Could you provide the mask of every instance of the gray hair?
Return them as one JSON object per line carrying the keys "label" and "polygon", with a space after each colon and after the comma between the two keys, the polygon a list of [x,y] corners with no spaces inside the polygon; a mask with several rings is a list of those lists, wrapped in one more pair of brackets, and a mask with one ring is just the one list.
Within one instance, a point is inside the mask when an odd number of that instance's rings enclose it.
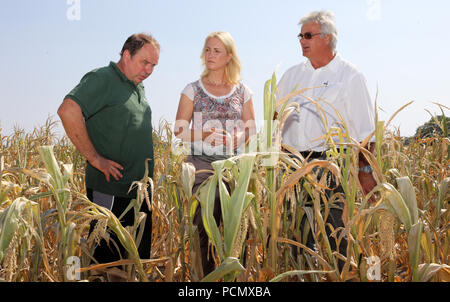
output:
{"label": "gray hair", "polygon": [[314,11],[305,16],[299,21],[299,25],[308,24],[314,22],[319,24],[321,29],[321,37],[323,38],[327,35],[331,35],[332,37],[330,46],[332,51],[334,52],[336,48],[337,42],[337,29],[335,23],[335,17],[333,13],[328,11]]}

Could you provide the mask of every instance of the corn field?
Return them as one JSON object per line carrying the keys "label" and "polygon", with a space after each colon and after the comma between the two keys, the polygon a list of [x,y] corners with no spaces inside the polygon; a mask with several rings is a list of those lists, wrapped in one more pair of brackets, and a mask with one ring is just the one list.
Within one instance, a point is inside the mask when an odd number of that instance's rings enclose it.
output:
{"label": "corn field", "polygon": [[[284,100],[275,102],[276,82],[275,76],[265,85],[265,121],[271,120],[276,106],[282,108],[276,123],[269,123],[248,143],[248,152],[213,164],[211,175],[196,192],[192,191],[196,170],[186,159],[183,144],[173,139],[172,126],[163,120],[154,130],[155,168],[153,179],[144,178],[132,185],[138,187],[138,197],[128,209],[136,211],[143,202],[151,205],[153,222],[151,259],[140,259],[136,248],[140,241],[138,226],[142,221],[142,215],[137,215],[134,227],[123,227],[111,212],[90,202],[85,196],[84,173],[85,161],[66,136],[61,138],[54,135],[56,123],[51,118],[42,126],[29,133],[17,128],[11,136],[3,136],[0,129],[0,281],[73,281],[68,273],[75,258],[80,260],[79,281],[92,281],[92,271],[109,272],[119,265],[119,274],[128,281],[176,282],[189,281],[299,282],[354,281],[408,282],[415,281],[450,281],[449,251],[450,237],[448,202],[450,142],[446,123],[436,122],[443,131],[442,135],[412,139],[406,143],[397,131],[389,130],[390,122],[398,112],[387,122],[376,119],[376,146],[373,155],[358,142],[347,143],[345,128],[329,128],[327,139],[332,147],[327,153],[327,160],[306,160],[299,154],[295,159],[281,152],[280,129],[288,114],[297,108],[287,102],[288,98],[305,91],[294,92]],[[101,238],[108,238],[107,227],[116,234],[128,253],[127,257],[114,263],[96,263],[92,256],[95,245]],[[193,221],[195,210],[200,203],[202,216],[215,256],[216,270],[205,277],[202,273],[198,233]],[[364,196],[358,178],[358,152],[363,152],[373,169],[378,185],[369,195]],[[345,227],[334,229],[325,221],[336,202],[344,202],[343,220]],[[343,188],[343,192],[326,196],[327,182],[320,172],[324,170],[333,174]],[[332,249],[326,233],[328,227],[338,243],[345,236],[348,242],[346,255]],[[218,226],[213,217],[214,191],[219,189],[222,209],[222,222]],[[312,233],[316,249],[307,248],[305,241],[308,231]],[[98,219],[97,227],[88,238],[90,222]],[[302,233],[298,228],[303,217],[309,223]],[[305,195],[311,196],[312,206],[305,206]],[[145,195],[148,186],[153,192],[152,196]],[[340,144],[334,143],[331,137],[339,137]],[[346,263],[340,271],[338,259]],[[377,203],[368,203],[371,196],[375,197]],[[449,108],[436,104],[443,110]]]}

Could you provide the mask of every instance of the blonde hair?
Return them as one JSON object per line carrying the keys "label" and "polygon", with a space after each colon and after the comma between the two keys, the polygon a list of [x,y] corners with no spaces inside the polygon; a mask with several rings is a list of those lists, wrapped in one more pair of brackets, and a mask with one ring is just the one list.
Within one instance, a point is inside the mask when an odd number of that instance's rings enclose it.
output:
{"label": "blonde hair", "polygon": [[210,38],[216,38],[220,40],[224,45],[227,53],[231,58],[229,62],[227,63],[225,71],[225,78],[229,83],[234,85],[238,83],[241,79],[241,62],[239,56],[238,58],[237,49],[234,40],[229,32],[225,32],[220,31],[216,32],[213,32],[208,35],[205,40],[201,56],[202,64],[205,68],[200,78],[202,78],[208,75],[210,71],[206,66],[205,62],[205,58],[206,44]]}

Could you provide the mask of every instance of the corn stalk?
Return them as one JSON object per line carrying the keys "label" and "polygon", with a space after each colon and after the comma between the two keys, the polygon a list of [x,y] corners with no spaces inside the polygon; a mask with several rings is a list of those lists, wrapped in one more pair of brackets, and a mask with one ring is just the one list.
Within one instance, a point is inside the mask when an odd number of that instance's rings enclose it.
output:
{"label": "corn stalk", "polygon": [[[206,232],[216,248],[221,263],[227,263],[236,267],[235,261],[232,261],[233,251],[240,248],[235,246],[239,228],[241,224],[243,215],[249,206],[251,199],[255,196],[248,192],[248,188],[253,169],[256,154],[244,154],[227,160],[217,161],[212,163],[215,173],[202,190],[201,196],[203,196],[200,201],[202,210],[202,217],[205,227]],[[222,212],[223,228],[223,243],[220,232],[213,215],[215,192],[217,185],[219,186],[220,202]],[[226,169],[231,169],[235,171],[236,183],[234,187],[234,191],[230,195],[223,180],[223,171]],[[225,277],[225,281],[231,281],[236,277],[235,273],[231,273],[226,269],[219,267],[221,271],[228,273],[221,277]],[[238,266],[237,273],[244,268]],[[208,280],[212,277],[208,275],[204,278]],[[217,274],[212,271],[213,277]]]}

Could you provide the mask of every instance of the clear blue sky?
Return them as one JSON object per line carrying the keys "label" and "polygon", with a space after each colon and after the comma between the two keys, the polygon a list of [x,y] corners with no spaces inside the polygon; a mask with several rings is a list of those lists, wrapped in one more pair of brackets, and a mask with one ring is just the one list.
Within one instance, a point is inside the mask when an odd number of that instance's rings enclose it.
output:
{"label": "clear blue sky", "polygon": [[304,60],[296,36],[300,29],[298,22],[302,16],[313,10],[327,9],[335,12],[338,29],[338,51],[343,57],[356,65],[366,76],[370,93],[374,99],[378,87],[378,101],[381,117],[387,120],[397,109],[411,100],[416,102],[398,115],[393,124],[399,127],[402,135],[412,135],[417,127],[431,118],[425,109],[435,113],[441,112],[431,101],[450,106],[449,88],[450,50],[449,20],[450,2],[446,0],[417,1],[397,0],[330,0],[314,1],[292,0],[269,1],[263,0],[230,0],[226,1],[182,0],[147,1],[141,0],[80,0],[79,20],[69,20],[66,13],[73,8],[72,0],[8,0],[2,2],[0,14],[0,84],[0,125],[3,129],[2,135],[10,134],[14,125],[30,130],[35,126],[42,125],[50,114],[58,120],[56,111],[66,93],[72,89],[87,71],[119,60],[119,51],[128,35],[138,32],[151,32],[162,45],[159,65],[144,83],[152,111],[154,126],[161,117],[173,123],[177,109],[180,93],[187,83],[197,80],[201,71],[200,54],[204,39],[208,33],[218,30],[229,31],[235,39],[243,66],[242,79],[254,92],[254,101],[257,121],[263,118],[263,85],[278,65],[277,78],[291,66]]}

